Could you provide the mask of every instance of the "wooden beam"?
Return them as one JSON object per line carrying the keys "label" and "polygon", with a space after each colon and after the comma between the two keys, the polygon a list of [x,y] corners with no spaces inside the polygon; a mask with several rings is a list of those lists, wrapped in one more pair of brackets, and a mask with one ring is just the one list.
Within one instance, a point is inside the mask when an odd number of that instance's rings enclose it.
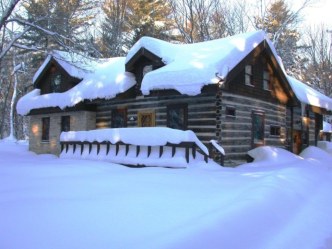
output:
{"label": "wooden beam", "polygon": [[189,163],[189,146],[186,146],[185,149],[185,155],[187,163]]}
{"label": "wooden beam", "polygon": [[106,145],[106,155],[108,155],[110,150],[110,145],[109,141]]}
{"label": "wooden beam", "polygon": [[174,145],[172,145],[172,157],[174,157],[176,150],[176,146]]}
{"label": "wooden beam", "polygon": [[91,153],[92,149],[92,143],[89,143],[89,155]]}
{"label": "wooden beam", "polygon": [[116,143],[116,157],[118,155],[119,149],[119,143]]}
{"label": "wooden beam", "polygon": [[97,143],[97,156],[99,154],[100,150],[100,143]]}
{"label": "wooden beam", "polygon": [[163,146],[160,146],[159,151],[159,158],[161,158],[163,154]]}
{"label": "wooden beam", "polygon": [[140,152],[140,146],[136,146],[136,156],[137,158]]}
{"label": "wooden beam", "polygon": [[126,154],[125,154],[127,157],[129,150],[129,144],[124,145],[126,146]]}

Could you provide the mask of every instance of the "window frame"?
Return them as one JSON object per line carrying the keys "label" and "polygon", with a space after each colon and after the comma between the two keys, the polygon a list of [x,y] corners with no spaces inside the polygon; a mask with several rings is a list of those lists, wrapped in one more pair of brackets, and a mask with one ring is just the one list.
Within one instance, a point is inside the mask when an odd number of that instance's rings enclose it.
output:
{"label": "window frame", "polygon": [[271,91],[271,76],[269,71],[265,69],[264,71],[263,69],[263,89],[267,91]]}
{"label": "window frame", "polygon": [[245,85],[250,86],[254,86],[253,81],[253,66],[249,64],[248,63],[245,67]]}
{"label": "window frame", "polygon": [[226,106],[225,109],[225,115],[226,117],[235,118],[236,116],[236,108],[233,106]]}
{"label": "window frame", "polygon": [[281,137],[281,126],[279,125],[270,125],[270,136],[275,137]]}
{"label": "window frame", "polygon": [[[68,115],[64,116],[61,116],[61,132],[66,132],[70,131],[71,127],[71,117]],[[66,128],[67,127],[69,128]]]}
{"label": "window frame", "polygon": [[42,122],[42,126],[41,141],[44,142],[49,142],[50,140],[50,117],[42,117],[41,122]]}
{"label": "window frame", "polygon": [[[62,75],[59,73],[53,73],[51,77],[51,92],[53,93],[57,93],[61,92],[62,79]],[[56,83],[57,82],[59,83]]]}
{"label": "window frame", "polygon": [[[155,112],[153,111],[139,111],[137,115],[138,117],[138,127],[155,127]],[[143,122],[144,122],[146,117],[148,117],[150,120],[150,125],[144,125]]]}
{"label": "window frame", "polygon": [[[127,127],[127,123],[128,117],[127,108],[113,108],[111,114],[111,128],[125,128]],[[121,116],[124,122],[123,126],[121,126],[115,125],[116,122],[114,121],[116,117]]]}
{"label": "window frame", "polygon": [[[178,104],[173,104],[167,105],[166,115],[167,117],[167,127],[174,129],[185,130],[187,130],[188,124],[188,104],[184,103],[176,103]],[[170,117],[170,113],[171,109],[182,109],[182,111],[181,111],[183,116],[180,118],[183,120],[181,129],[174,127],[171,124]]]}

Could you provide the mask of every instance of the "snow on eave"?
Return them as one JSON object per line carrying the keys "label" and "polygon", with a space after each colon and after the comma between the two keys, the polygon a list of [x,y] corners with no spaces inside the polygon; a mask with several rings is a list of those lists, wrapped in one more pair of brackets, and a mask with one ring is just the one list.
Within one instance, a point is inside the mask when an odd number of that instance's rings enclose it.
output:
{"label": "snow on eave", "polygon": [[332,111],[332,99],[307,85],[300,81],[290,76],[287,76],[287,80],[288,79],[293,90],[298,100],[302,103],[306,104],[327,110],[328,111]]}
{"label": "snow on eave", "polygon": [[141,90],[144,95],[148,95],[151,90],[159,90],[172,89],[176,90],[182,94],[191,95],[196,95],[201,93],[201,89],[206,85],[219,83],[220,78],[215,77],[217,73],[221,78],[226,78],[229,72],[235,67],[251,52],[262,43],[266,41],[265,45],[270,47],[272,52],[283,71],[283,66],[272,44],[268,39],[264,31],[255,31],[224,38],[191,44],[175,44],[148,37],[141,38],[130,50],[126,58],[127,63],[137,54],[140,49],[144,48],[162,59],[166,65],[150,72],[145,75],[142,81]]}
{"label": "snow on eave", "polygon": [[35,86],[36,81],[42,73],[51,60],[52,58],[52,56],[50,55],[48,55],[42,64],[38,69],[34,75],[33,78],[33,83]]}
{"label": "snow on eave", "polygon": [[89,72],[93,70],[93,66],[95,66],[94,60],[96,59],[92,58],[87,58],[81,55],[62,51],[55,50],[50,54],[48,55],[42,64],[34,75],[33,80],[33,84],[35,85],[37,81],[46,68],[52,60],[56,61],[63,69],[64,70],[72,77],[79,79],[83,79],[84,75]]}
{"label": "snow on eave", "polygon": [[36,89],[20,98],[17,104],[17,112],[21,115],[25,115],[29,114],[31,110],[53,107],[57,107],[61,109],[64,109],[68,107],[72,107],[85,100],[104,99],[109,99],[113,98],[118,94],[122,93],[134,86],[136,82],[133,74],[125,72],[124,63],[125,57],[118,57],[105,60],[100,60],[98,66],[96,63],[95,71],[88,74],[85,74],[83,80],[75,86],[67,91],[62,93],[52,93],[40,95],[40,90]]}

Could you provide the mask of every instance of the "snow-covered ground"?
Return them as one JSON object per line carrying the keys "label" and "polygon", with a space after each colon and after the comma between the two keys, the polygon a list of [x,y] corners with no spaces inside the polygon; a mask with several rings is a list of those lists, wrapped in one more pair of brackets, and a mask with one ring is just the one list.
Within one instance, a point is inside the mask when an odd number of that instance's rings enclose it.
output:
{"label": "snow-covered ground", "polygon": [[234,168],[223,168],[205,164],[185,169],[145,168],[136,169],[99,161],[61,159],[50,155],[36,155],[27,151],[27,144],[2,140],[0,144],[0,249],[60,249],[161,248],[202,248],[289,249],[323,249],[332,248],[332,155],[314,147],[309,147],[298,157],[283,150],[267,147],[252,151],[251,155],[256,158],[256,162]]}

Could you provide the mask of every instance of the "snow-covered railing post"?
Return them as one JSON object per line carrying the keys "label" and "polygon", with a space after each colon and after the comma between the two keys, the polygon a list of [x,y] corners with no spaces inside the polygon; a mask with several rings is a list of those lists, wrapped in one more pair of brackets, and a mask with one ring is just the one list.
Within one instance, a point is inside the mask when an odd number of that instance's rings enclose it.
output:
{"label": "snow-covered railing post", "polygon": [[[215,160],[215,158],[219,158],[219,164],[223,166],[224,164],[225,152],[223,148],[218,144],[216,140],[210,140],[210,148],[209,148],[211,155],[212,153],[211,158],[212,156]],[[218,153],[218,156],[213,156],[215,155],[212,155],[216,153]]]}
{"label": "snow-covered railing post", "polygon": [[[160,161],[164,167],[187,167],[191,161],[195,161],[204,160],[207,164],[209,155],[208,149],[199,141],[192,131],[184,131],[161,127],[156,127],[152,128],[129,128],[109,129],[89,131],[69,132],[63,132],[60,139],[61,149],[61,155],[88,158],[105,158],[105,160],[126,165],[137,166],[160,166]],[[133,139],[134,134],[140,134],[140,140]],[[81,146],[80,154],[76,154],[76,147]],[[165,134],[164,138],[159,134]]]}

